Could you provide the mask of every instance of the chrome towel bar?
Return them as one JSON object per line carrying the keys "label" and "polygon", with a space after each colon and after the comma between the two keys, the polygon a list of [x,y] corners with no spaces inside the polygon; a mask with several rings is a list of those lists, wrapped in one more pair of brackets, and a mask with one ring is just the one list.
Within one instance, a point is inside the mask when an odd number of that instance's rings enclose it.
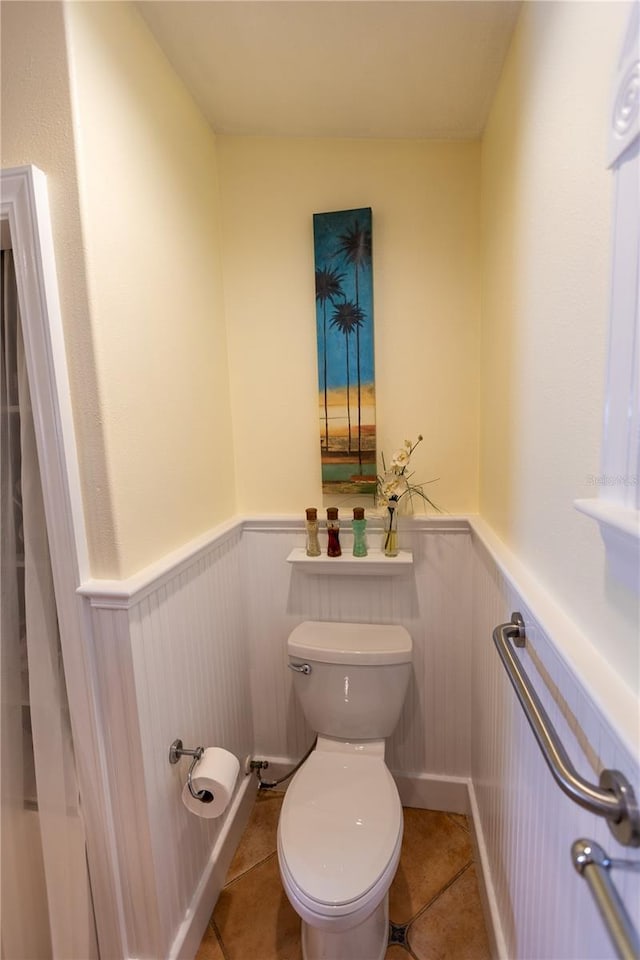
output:
{"label": "chrome towel bar", "polygon": [[640,938],[609,874],[610,868],[618,866],[634,870],[640,869],[640,861],[635,862],[611,860],[600,846],[592,840],[582,839],[574,841],[571,850],[571,856],[574,867],[587,882],[592,893],[620,960],[640,960]]}
{"label": "chrome towel bar", "polygon": [[550,771],[560,788],[579,805],[607,819],[611,831],[620,843],[629,846],[640,846],[640,813],[632,787],[621,772],[613,770],[602,770],[598,786],[591,784],[578,773],[570,760],[564,747],[529,678],[515,653],[511,641],[518,647],[526,646],[525,624],[520,613],[513,613],[510,622],[497,626],[492,633],[495,645]]}

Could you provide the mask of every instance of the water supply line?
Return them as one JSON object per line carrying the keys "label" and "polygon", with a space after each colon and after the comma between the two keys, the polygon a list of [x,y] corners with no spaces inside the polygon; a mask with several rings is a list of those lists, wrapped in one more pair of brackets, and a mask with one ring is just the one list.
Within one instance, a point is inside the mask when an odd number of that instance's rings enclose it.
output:
{"label": "water supply line", "polygon": [[261,771],[268,767],[269,761],[251,761],[250,768],[255,770],[259,784],[259,790],[265,790],[272,789],[290,778],[303,764],[314,750],[317,742],[317,735],[310,748],[292,769],[279,779],[272,781],[266,781],[262,779]]}

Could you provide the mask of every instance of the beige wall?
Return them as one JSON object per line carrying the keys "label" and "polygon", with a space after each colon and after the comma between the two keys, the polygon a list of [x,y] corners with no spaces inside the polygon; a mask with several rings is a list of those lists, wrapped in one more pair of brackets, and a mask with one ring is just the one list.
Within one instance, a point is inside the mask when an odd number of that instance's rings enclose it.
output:
{"label": "beige wall", "polygon": [[26,3],[2,4],[2,166],[34,163],[47,173],[79,453],[92,573],[96,577],[125,577],[235,513],[235,486],[218,229],[218,194],[214,137],[131,3]]}
{"label": "beige wall", "polygon": [[106,483],[113,504],[114,537],[103,557],[94,557],[94,575],[126,576],[228,517],[236,510],[226,348],[219,253],[215,138],[130,3],[78,3],[66,7],[72,76],[74,116],[91,319],[105,447]]}
{"label": "beige wall", "polygon": [[[587,479],[599,470],[606,346],[611,182],[604,166],[609,89],[626,16],[625,3],[525,3],[482,146],[483,342],[479,353],[479,144],[402,141],[214,138],[130,3],[73,3],[64,11],[57,3],[4,3],[2,9],[2,165],[36,163],[48,177],[93,575],[124,577],[235,512],[300,512],[311,502],[321,506],[311,217],[314,212],[364,205],[373,207],[377,396],[380,447],[387,451],[421,431],[427,439],[415,454],[416,479],[440,478],[429,492],[450,513],[477,509],[479,375],[481,402],[480,510],[488,521],[630,683],[637,679],[637,601],[608,580],[597,526],[572,508],[573,498],[595,494]],[[219,258],[224,252],[224,306]]]}
{"label": "beige wall", "polygon": [[89,315],[83,239],[80,218],[76,158],[73,136],[67,53],[62,6],[58,3],[11,2],[1,4],[1,162],[3,169],[33,163],[47,174],[61,306],[84,498],[85,517],[91,556],[96,570],[110,569],[110,561],[113,555],[114,523],[104,450],[103,428],[98,393]]}
{"label": "beige wall", "polygon": [[450,513],[477,509],[477,404],[479,293],[479,146],[475,143],[254,138],[221,136],[217,138],[223,219],[223,254],[239,508],[241,512],[302,512],[306,505],[322,505],[318,414],[312,216],[316,212],[371,206],[373,211],[373,252],[375,351],[379,449],[389,453],[421,432],[426,440],[414,454],[415,480],[440,479],[428,489],[434,500]]}
{"label": "beige wall", "polygon": [[[310,503],[321,505],[312,231],[312,212],[362,205],[373,206],[377,397],[380,447],[389,453],[407,437],[426,436],[415,456],[416,480],[440,478],[428,491],[450,513],[474,510],[477,505],[477,453],[479,145],[396,141],[218,139],[225,223],[224,256],[230,363],[227,359],[220,270],[215,139],[130,3],[71,3],[66,6],[66,38],[61,4],[12,3],[3,5],[4,75],[3,166],[34,161],[48,174],[93,576],[126,576],[236,511],[246,512],[299,512]],[[232,444],[228,370],[231,376],[235,459]]]}
{"label": "beige wall", "polygon": [[524,3],[482,146],[483,284],[481,478],[481,513],[632,687],[639,683],[637,600],[607,578],[604,552],[596,524],[574,510],[573,499],[598,494],[588,480],[599,473],[607,338],[612,177],[606,170],[606,133],[611,89],[628,10],[626,3]]}

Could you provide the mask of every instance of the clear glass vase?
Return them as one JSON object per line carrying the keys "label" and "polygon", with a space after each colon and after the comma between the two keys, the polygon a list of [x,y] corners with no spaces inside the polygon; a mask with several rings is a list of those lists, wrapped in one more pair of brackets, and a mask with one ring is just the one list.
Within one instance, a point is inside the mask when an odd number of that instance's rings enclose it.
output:
{"label": "clear glass vase", "polygon": [[394,557],[398,555],[398,503],[389,503],[385,511],[384,517],[383,551],[385,556]]}

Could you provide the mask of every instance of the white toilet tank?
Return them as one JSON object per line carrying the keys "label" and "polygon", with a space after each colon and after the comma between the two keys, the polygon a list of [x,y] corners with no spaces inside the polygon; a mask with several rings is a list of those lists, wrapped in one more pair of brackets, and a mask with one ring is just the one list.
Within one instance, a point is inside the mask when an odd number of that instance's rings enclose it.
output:
{"label": "white toilet tank", "polygon": [[400,625],[386,625],[305,621],[294,629],[288,639],[289,665],[294,672],[294,688],[308,722],[315,732],[321,735],[346,740],[379,740],[389,737],[397,724],[402,709],[411,671],[412,641],[409,632]]}

